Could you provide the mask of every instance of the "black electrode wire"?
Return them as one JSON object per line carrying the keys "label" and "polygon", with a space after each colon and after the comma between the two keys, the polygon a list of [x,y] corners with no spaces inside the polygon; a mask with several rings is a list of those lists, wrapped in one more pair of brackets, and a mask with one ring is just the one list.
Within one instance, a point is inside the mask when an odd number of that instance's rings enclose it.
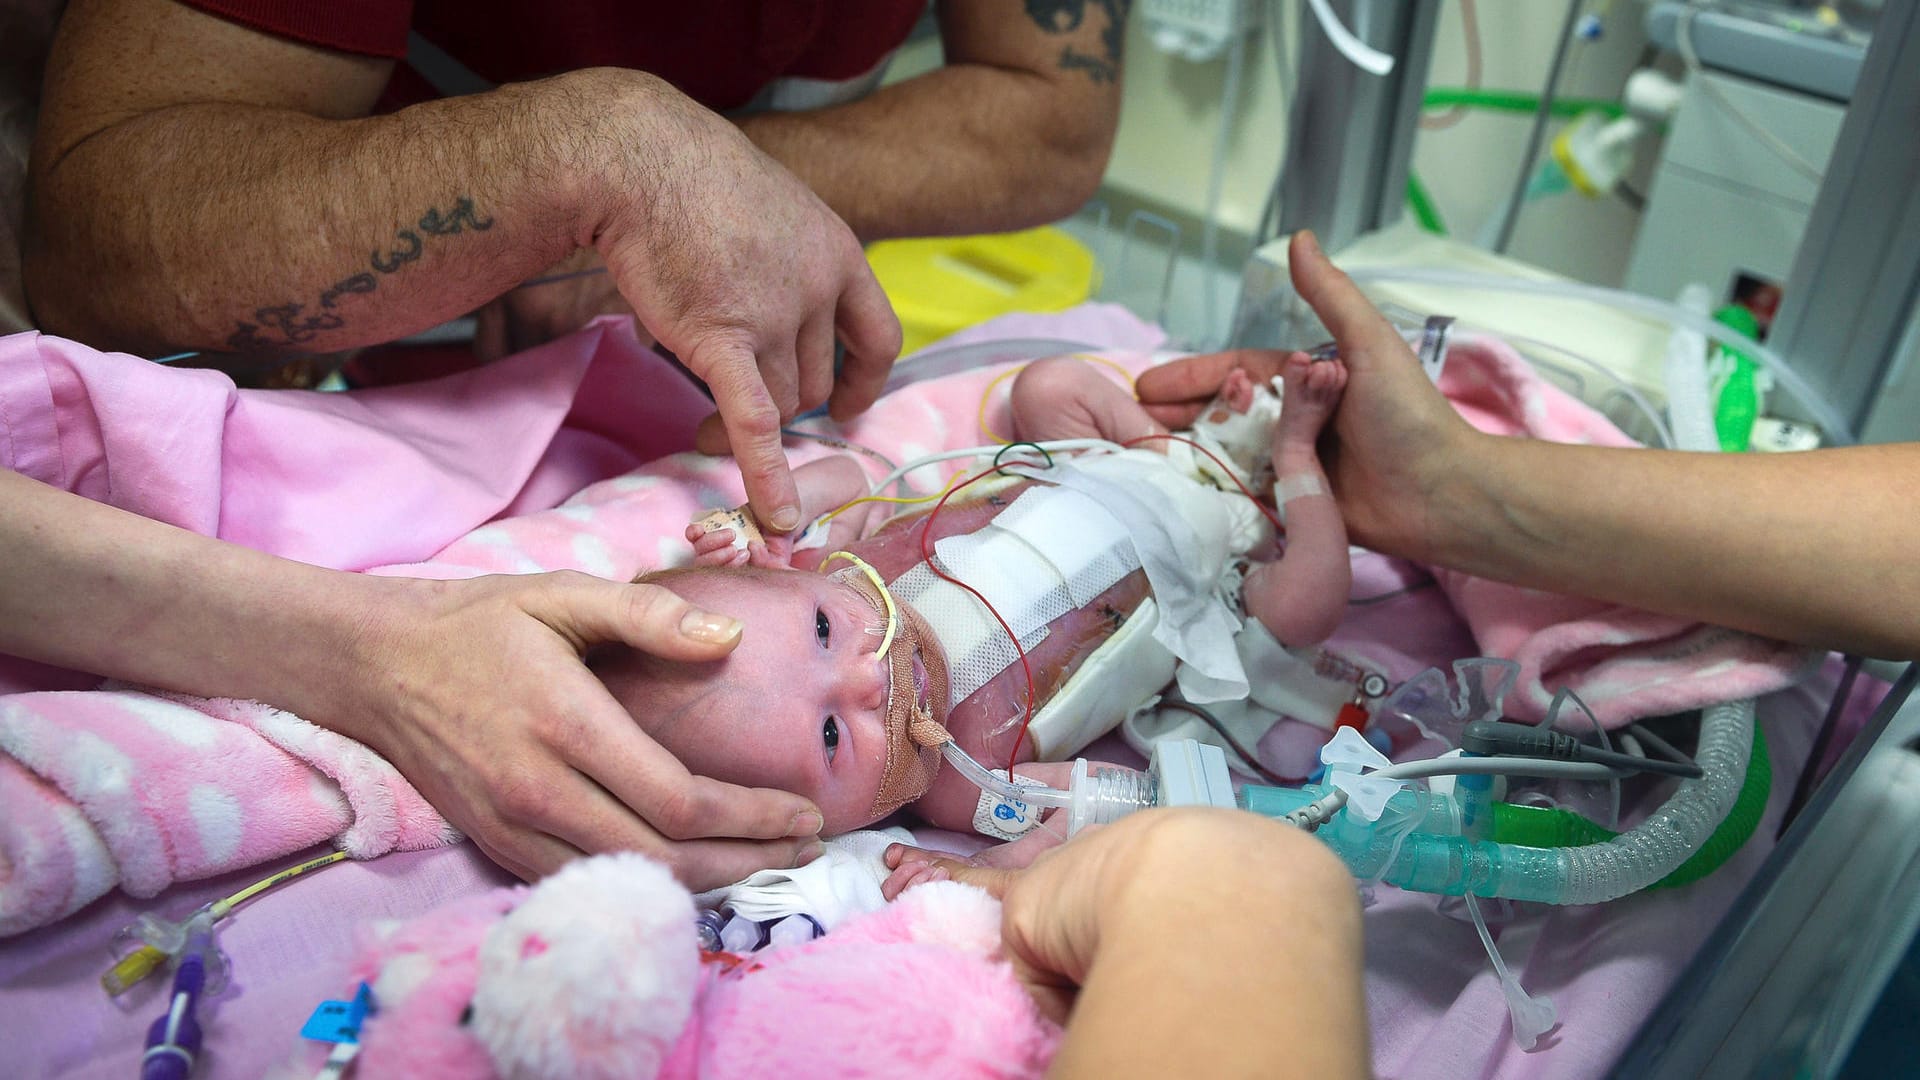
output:
{"label": "black electrode wire", "polygon": [[1251,771],[1273,786],[1288,786],[1288,782],[1267,768],[1230,733],[1218,718],[1205,708],[1182,700],[1169,698],[1161,700],[1159,707],[1185,712],[1200,719],[1216,732]]}

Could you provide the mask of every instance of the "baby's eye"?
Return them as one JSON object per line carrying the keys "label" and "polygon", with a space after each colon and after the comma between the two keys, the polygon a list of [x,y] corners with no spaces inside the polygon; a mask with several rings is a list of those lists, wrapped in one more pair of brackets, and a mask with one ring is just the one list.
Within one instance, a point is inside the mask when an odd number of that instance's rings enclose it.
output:
{"label": "baby's eye", "polygon": [[816,636],[818,641],[822,646],[826,646],[830,643],[831,629],[829,618],[823,609],[816,609]]}
{"label": "baby's eye", "polygon": [[829,716],[823,725],[822,735],[828,761],[832,762],[836,754],[839,737],[837,719]]}

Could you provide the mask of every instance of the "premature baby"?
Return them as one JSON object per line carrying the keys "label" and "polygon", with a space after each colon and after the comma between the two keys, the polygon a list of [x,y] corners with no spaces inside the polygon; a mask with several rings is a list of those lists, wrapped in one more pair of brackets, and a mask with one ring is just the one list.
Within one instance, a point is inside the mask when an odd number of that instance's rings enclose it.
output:
{"label": "premature baby", "polygon": [[[740,532],[705,519],[688,528],[697,564],[644,576],[704,608],[741,618],[745,628],[739,647],[722,661],[700,664],[669,661],[627,649],[604,649],[590,658],[598,673],[644,728],[692,771],[734,783],[783,789],[809,797],[820,807],[828,835],[861,828],[906,805],[931,825],[962,831],[976,830],[980,791],[942,762],[935,748],[950,737],[978,761],[1003,768],[1018,740],[1020,762],[1032,761],[1034,742],[1018,738],[1031,675],[1035,707],[1045,703],[1151,593],[1142,569],[1124,573],[1085,603],[1050,620],[1025,650],[1028,664],[1012,663],[963,694],[953,645],[900,595],[902,579],[920,567],[927,512],[894,515],[886,504],[864,502],[832,517],[824,545],[796,552],[792,538],[759,539],[743,511],[730,512]],[[1297,354],[1284,372],[1284,406],[1269,438],[1274,491],[1284,508],[1288,539],[1283,557],[1250,570],[1242,588],[1245,610],[1288,645],[1314,644],[1331,633],[1343,613],[1350,579],[1344,524],[1327,490],[1314,445],[1346,381],[1339,361],[1308,362]],[[1060,358],[1031,364],[1011,390],[1016,437],[1025,440],[1093,437],[1165,448],[1170,440],[1125,389],[1078,359]],[[796,469],[805,521],[868,493],[861,465],[843,455]],[[980,493],[961,491],[937,514],[934,540],[979,531],[1037,482],[1019,481]],[[1214,417],[1247,410],[1256,390],[1242,375],[1226,386]],[[1069,764],[1032,763],[1018,768],[1019,776],[1065,789]],[[893,587],[891,599],[837,552],[855,554]]]}

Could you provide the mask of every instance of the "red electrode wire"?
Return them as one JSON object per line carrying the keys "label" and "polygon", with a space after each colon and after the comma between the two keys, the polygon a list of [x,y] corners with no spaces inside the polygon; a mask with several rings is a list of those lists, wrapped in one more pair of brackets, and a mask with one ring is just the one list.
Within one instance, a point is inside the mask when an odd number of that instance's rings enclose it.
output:
{"label": "red electrode wire", "polygon": [[928,514],[922,534],[920,547],[923,559],[934,575],[965,590],[981,603],[1009,637],[1021,663],[1026,685],[1025,715],[1008,759],[1008,774],[1012,775],[1019,751],[1033,719],[1036,691],[1028,655],[1006,621],[980,591],[942,570],[936,561],[932,550],[934,522],[938,514],[955,493],[998,471],[1000,466],[996,464],[951,487],[940,499]]}
{"label": "red electrode wire", "polygon": [[1120,445],[1129,448],[1150,440],[1168,440],[1183,443],[1200,452],[1214,462],[1254,504],[1273,525],[1278,532],[1285,533],[1285,527],[1276,514],[1261,503],[1257,495],[1240,480],[1236,472],[1208,449],[1192,439],[1169,433],[1158,433],[1138,437]]}

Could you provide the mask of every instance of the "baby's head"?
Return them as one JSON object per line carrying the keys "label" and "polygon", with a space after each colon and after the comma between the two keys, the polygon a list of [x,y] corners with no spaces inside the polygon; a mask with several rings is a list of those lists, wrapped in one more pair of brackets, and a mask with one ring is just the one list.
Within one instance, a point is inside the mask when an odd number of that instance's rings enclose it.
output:
{"label": "baby's head", "polygon": [[831,574],[783,569],[693,567],[645,576],[640,580],[665,587],[702,608],[739,618],[744,626],[739,646],[720,662],[670,662],[629,648],[600,649],[591,658],[595,671],[646,732],[695,773],[732,783],[791,791],[813,800],[823,813],[825,833],[836,834],[870,824],[924,794],[938,766],[938,755],[925,744],[939,741],[948,706],[945,657],[920,616],[901,605],[886,658],[878,656],[888,618],[879,591],[857,570]]}

